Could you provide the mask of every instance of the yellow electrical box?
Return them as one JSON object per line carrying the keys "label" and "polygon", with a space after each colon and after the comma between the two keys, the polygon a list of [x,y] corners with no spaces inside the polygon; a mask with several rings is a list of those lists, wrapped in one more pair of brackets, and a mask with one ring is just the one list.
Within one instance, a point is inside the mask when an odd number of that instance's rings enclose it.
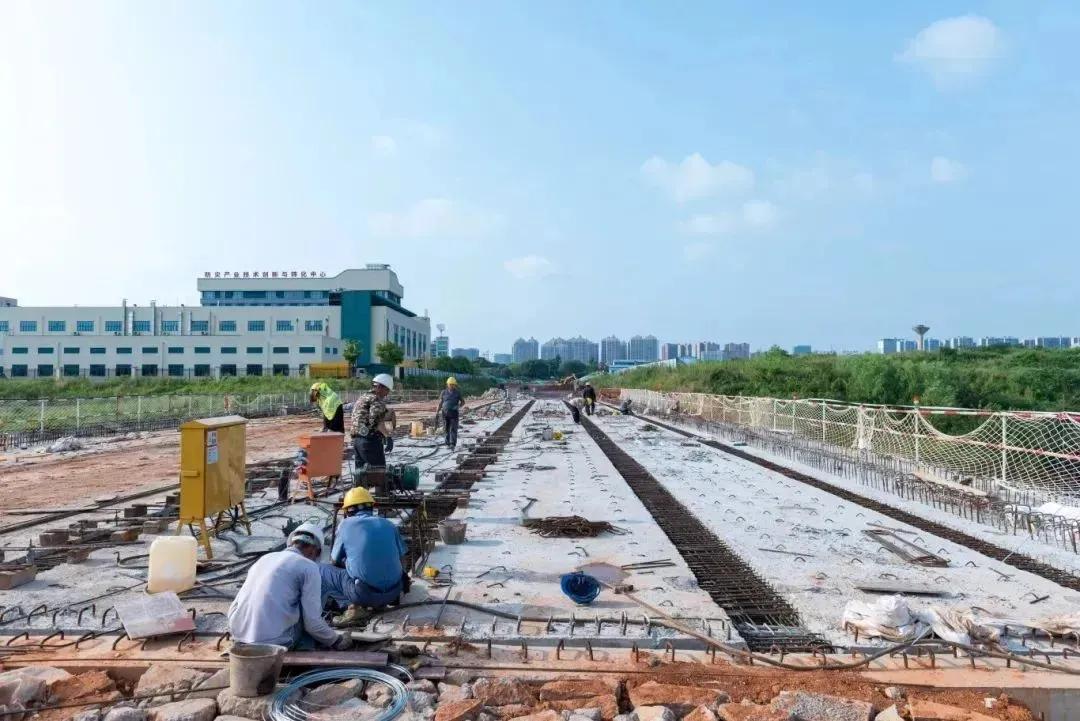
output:
{"label": "yellow electrical box", "polygon": [[214,533],[219,530],[226,512],[232,514],[234,521],[245,525],[250,535],[250,527],[244,506],[245,492],[246,429],[247,419],[234,415],[190,421],[180,426],[180,509],[177,533],[181,533],[185,525],[198,525],[201,530],[201,541],[208,558],[213,558],[205,519],[214,517]]}

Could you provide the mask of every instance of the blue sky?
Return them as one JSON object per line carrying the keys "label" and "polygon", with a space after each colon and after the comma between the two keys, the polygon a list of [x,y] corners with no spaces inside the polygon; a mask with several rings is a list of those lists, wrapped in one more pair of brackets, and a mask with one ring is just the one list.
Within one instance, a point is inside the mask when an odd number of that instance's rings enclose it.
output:
{"label": "blue sky", "polygon": [[597,2],[494,3],[73,2],[0,4],[0,293],[29,304],[195,302],[194,280],[203,270],[316,269],[330,272],[371,262],[390,262],[406,287],[406,304],[446,324],[453,344],[504,352],[516,336],[656,334],[663,340],[714,340],[860,350],[921,320],[934,335],[1080,335],[1075,171],[1080,165],[1080,12],[1069,3],[635,3]]}

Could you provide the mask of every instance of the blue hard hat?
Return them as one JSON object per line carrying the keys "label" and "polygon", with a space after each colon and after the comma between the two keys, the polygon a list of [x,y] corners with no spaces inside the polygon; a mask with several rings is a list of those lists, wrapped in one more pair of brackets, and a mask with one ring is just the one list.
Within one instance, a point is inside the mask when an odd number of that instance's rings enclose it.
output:
{"label": "blue hard hat", "polygon": [[588,605],[598,596],[601,590],[601,585],[595,578],[579,571],[563,575],[560,582],[561,589],[564,594],[579,605]]}

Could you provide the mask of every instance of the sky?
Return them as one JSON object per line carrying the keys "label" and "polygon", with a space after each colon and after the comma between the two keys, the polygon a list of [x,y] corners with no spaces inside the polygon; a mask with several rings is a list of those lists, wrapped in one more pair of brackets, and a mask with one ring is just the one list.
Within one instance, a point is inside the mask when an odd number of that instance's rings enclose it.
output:
{"label": "sky", "polygon": [[1080,6],[1067,2],[618,2],[605,0],[477,3],[208,1],[8,2],[0,5],[0,293],[26,305],[198,303],[194,281],[206,270],[308,269],[332,273],[371,262],[390,263],[405,287],[405,305],[446,325],[452,345],[506,353],[516,337],[657,335],[662,341],[746,341],[755,348],[809,343],[817,349],[870,349],[881,336],[910,336],[913,323],[930,324],[930,335],[1080,335],[1076,177],[1080,162]]}

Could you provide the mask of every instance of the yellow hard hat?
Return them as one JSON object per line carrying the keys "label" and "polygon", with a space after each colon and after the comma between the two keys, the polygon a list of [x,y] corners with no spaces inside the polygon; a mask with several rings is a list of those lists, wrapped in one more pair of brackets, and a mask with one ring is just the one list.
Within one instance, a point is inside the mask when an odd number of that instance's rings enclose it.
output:
{"label": "yellow hard hat", "polygon": [[447,378],[446,383],[448,386],[453,385],[457,385],[457,381],[455,377],[452,376]]}
{"label": "yellow hard hat", "polygon": [[311,392],[315,392],[321,390],[322,382],[317,382],[313,384],[312,385],[310,389]]}
{"label": "yellow hard hat", "polygon": [[357,487],[349,490],[345,495],[343,501],[343,508],[347,508],[358,505],[374,505],[374,500],[368,489],[361,487]]}

